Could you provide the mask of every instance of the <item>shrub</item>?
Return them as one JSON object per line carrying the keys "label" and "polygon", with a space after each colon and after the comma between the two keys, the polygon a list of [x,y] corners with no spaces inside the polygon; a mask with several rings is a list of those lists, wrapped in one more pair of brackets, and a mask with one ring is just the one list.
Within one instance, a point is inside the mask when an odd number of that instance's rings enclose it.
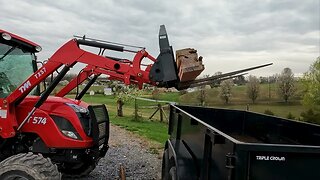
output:
{"label": "shrub", "polygon": [[158,90],[157,88],[153,90],[152,93],[152,99],[157,100],[160,98],[160,93],[159,88]]}
{"label": "shrub", "polygon": [[307,122],[312,123],[320,124],[320,113],[316,113],[311,109],[307,110],[309,111],[303,112],[301,114],[302,120]]}
{"label": "shrub", "polygon": [[264,114],[271,115],[275,115],[272,111],[267,109],[268,110],[265,110]]}
{"label": "shrub", "polygon": [[178,92],[180,93],[178,94],[183,95],[188,93],[188,91],[186,90],[182,90]]}
{"label": "shrub", "polygon": [[289,114],[285,117],[288,119],[295,119],[295,117],[293,116],[291,112],[289,112]]}

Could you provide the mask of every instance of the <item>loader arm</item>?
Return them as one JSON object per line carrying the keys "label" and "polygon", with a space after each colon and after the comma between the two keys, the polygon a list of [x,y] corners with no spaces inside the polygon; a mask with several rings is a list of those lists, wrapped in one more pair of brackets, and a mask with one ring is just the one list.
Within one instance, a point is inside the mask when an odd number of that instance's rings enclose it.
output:
{"label": "loader arm", "polygon": [[[157,59],[150,55],[144,48],[137,50],[128,50],[123,46],[116,45],[97,40],[88,40],[84,38],[82,39],[72,39],[59,48],[46,63],[28,78],[8,96],[3,101],[2,110],[8,112],[7,119],[2,128],[7,130],[0,135],[4,138],[13,137],[16,133],[15,129],[20,130],[36,109],[40,107],[64,76],[75,64],[80,63],[87,64],[87,68],[81,73],[77,80],[73,81],[70,86],[59,94],[57,96],[63,96],[73,87],[79,83],[76,81],[84,80],[93,73],[109,75],[109,79],[122,81],[124,84],[129,85],[133,83],[138,85],[141,89],[144,83],[168,87],[168,81],[171,87],[177,84],[178,80],[176,75],[175,62],[173,56],[166,56],[172,54],[172,51],[160,49],[160,54]],[[20,104],[27,95],[37,86],[49,76],[61,67],[63,67],[60,73],[42,94],[27,117],[25,117],[21,124],[17,124],[14,107]],[[129,64],[126,60],[124,62],[113,59],[97,54],[92,53],[81,48],[81,46],[87,46],[97,48],[101,51],[108,50],[124,52],[125,51],[135,53],[133,60]],[[141,63],[144,58],[148,59],[152,62],[147,68],[143,69],[141,67]],[[154,64],[163,65],[152,70]],[[162,34],[161,39],[162,42],[167,37]],[[168,68],[170,66],[174,66],[169,68],[174,71],[169,73]],[[157,79],[155,81],[151,80],[150,76]],[[163,33],[164,26],[159,30]],[[153,70],[152,76],[149,72]]]}
{"label": "loader arm", "polygon": [[100,74],[95,71],[96,67],[91,65],[87,65],[86,67],[82,69],[80,73],[75,77],[65,86],[54,96],[60,97],[64,97],[66,95],[76,87],[87,79],[92,75],[94,74],[99,76]]}
{"label": "loader arm", "polygon": [[[176,87],[179,81],[175,62],[171,46],[169,44],[167,33],[164,25],[161,25],[159,33],[159,38],[160,54],[156,59],[148,53],[145,48],[137,47],[141,49],[136,50],[126,49],[126,47],[121,45],[117,45],[101,40],[86,38],[84,37],[80,39],[72,39],[59,48],[46,63],[28,78],[4,100],[4,107],[16,106],[28,95],[33,88],[37,86],[49,76],[63,66],[66,74],[75,64],[80,63],[87,64],[87,66],[84,70],[79,79],[83,81],[87,76],[91,75],[89,71],[97,73],[109,75],[109,79],[118,80],[123,82],[127,85],[134,83],[138,85],[140,89],[144,83],[164,87]],[[87,51],[80,47],[84,46],[96,48],[103,52],[109,50],[123,52],[130,52],[135,54],[132,61],[122,61],[98,54]],[[144,69],[141,68],[141,61],[146,58],[152,62]],[[56,79],[56,85],[51,85],[46,91],[47,96],[51,93],[57,84],[62,79]],[[76,83],[73,81],[69,88],[73,87],[74,89]],[[61,74],[59,78],[63,78],[64,74]],[[61,92],[60,96],[65,93]]]}

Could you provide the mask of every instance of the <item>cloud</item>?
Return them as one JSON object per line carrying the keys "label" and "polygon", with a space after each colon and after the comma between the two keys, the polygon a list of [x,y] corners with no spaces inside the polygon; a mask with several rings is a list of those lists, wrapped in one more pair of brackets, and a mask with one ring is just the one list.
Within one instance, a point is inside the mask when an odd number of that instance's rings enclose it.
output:
{"label": "cloud", "polygon": [[60,0],[51,1],[47,0],[38,1],[32,0],[27,1],[17,0],[8,1],[0,0],[1,6],[0,17],[1,15],[0,28],[13,32],[41,44],[43,48],[43,52],[39,54],[39,59],[47,59],[65,42],[69,40],[74,35],[85,35],[96,38],[142,46],[146,47],[150,54],[157,56],[158,52],[158,41],[157,37],[159,25],[165,24],[169,35],[169,40],[175,49],[190,47],[195,47],[204,58],[206,69],[204,73],[213,74],[218,71],[225,72],[238,69],[270,62],[274,62],[273,67],[254,71],[253,74],[262,75],[271,75],[280,72],[286,66],[290,67],[294,73],[302,73],[308,70],[309,65],[320,55],[319,48],[320,44],[320,19],[319,0],[307,0],[302,2],[298,0],[273,0],[263,1],[247,0],[239,1],[209,0],[197,1],[187,0],[176,1],[112,0],[108,1],[100,0],[93,1],[75,0],[64,1]]}

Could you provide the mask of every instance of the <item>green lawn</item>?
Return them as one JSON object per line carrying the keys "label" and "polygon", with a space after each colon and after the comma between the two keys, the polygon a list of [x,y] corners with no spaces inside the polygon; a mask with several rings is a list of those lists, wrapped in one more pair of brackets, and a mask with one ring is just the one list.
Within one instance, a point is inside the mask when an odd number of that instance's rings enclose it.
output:
{"label": "green lawn", "polygon": [[169,137],[167,131],[168,128],[166,123],[164,123],[153,121],[139,120],[141,121],[134,121],[134,118],[131,116],[119,117],[114,115],[110,115],[110,119],[111,123],[124,128],[127,130],[131,131],[140,135],[147,138],[160,143],[163,145],[168,138]]}
{"label": "green lawn", "polygon": [[[167,128],[167,123],[163,122],[159,122],[159,114],[157,114],[152,118],[153,122],[148,119],[155,110],[155,108],[141,109],[140,107],[138,113],[141,117],[136,122],[133,115],[134,113],[134,99],[124,103],[126,104],[123,107],[124,117],[120,117],[116,116],[117,109],[116,108],[116,100],[114,96],[106,96],[99,94],[93,96],[85,95],[82,100],[90,104],[105,104],[108,110],[110,118],[110,122],[115,125],[122,127],[128,130],[138,134],[151,140],[159,143],[163,145],[168,138]],[[155,107],[157,103],[145,101],[138,100],[138,105],[146,107],[148,106]]]}

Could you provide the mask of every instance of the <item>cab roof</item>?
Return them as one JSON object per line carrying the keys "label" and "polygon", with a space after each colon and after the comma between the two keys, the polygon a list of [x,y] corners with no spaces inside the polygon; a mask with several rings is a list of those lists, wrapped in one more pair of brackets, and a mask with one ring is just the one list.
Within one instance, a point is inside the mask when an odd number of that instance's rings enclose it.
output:
{"label": "cab roof", "polygon": [[31,46],[35,48],[35,47],[39,46],[39,45],[31,41],[17,35],[4,30],[0,29],[0,36],[2,33],[6,33],[8,34],[15,40],[23,43],[27,45]]}

